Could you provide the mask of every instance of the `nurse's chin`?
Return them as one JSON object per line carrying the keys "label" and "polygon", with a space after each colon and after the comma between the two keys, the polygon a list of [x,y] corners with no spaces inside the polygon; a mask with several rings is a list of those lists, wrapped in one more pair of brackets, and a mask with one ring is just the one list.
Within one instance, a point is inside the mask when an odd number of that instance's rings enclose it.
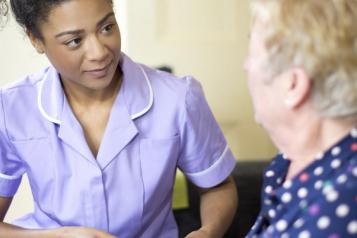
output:
{"label": "nurse's chin", "polygon": [[90,79],[86,80],[86,84],[83,86],[86,87],[88,91],[89,90],[95,92],[96,92],[108,89],[109,87],[113,86],[111,82],[112,80],[112,78],[107,77],[109,78],[95,79]]}
{"label": "nurse's chin", "polygon": [[101,79],[110,76],[114,74],[113,63],[113,61],[112,60],[109,64],[102,68],[95,69],[86,71],[83,72],[86,77],[96,79]]}

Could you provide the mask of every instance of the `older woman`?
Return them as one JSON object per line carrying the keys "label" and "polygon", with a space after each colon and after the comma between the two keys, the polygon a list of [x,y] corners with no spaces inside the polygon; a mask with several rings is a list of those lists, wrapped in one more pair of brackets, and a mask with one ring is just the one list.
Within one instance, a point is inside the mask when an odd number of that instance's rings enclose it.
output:
{"label": "older woman", "polygon": [[357,0],[254,0],[252,4],[253,14],[253,26],[250,39],[250,51],[245,67],[248,77],[248,83],[254,106],[256,120],[263,126],[282,153],[275,158],[265,172],[262,194],[262,206],[260,215],[247,237],[326,237],[330,238],[357,237],[357,231],[357,89]]}
{"label": "older woman", "polygon": [[[228,146],[223,135],[209,108],[199,83],[191,77],[178,77],[155,70],[133,61],[121,51],[120,30],[114,14],[112,0],[10,0],[11,8],[16,20],[24,29],[36,50],[47,57],[51,64],[39,72],[25,76],[22,80],[0,89],[0,238],[42,237],[81,238],[168,238],[178,237],[178,230],[172,211],[172,191],[177,167],[196,185],[200,194],[202,222],[201,228],[188,234],[187,238],[211,238],[222,237],[233,219],[237,204],[237,197],[234,181],[229,175],[237,163]],[[27,173],[34,200],[34,211],[8,224],[4,223],[3,219],[24,173]]]}

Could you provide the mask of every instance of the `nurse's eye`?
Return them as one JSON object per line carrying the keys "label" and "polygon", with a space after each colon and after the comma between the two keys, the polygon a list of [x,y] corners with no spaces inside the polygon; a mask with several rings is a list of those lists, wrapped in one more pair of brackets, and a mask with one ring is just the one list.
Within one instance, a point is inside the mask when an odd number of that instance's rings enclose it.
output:
{"label": "nurse's eye", "polygon": [[71,40],[70,40],[66,42],[65,41],[65,45],[72,49],[73,49],[77,47],[78,47],[82,40],[81,38],[76,38]]}
{"label": "nurse's eye", "polygon": [[112,32],[115,25],[116,24],[107,24],[109,25],[105,25],[102,29],[102,32],[106,34],[111,33]]}

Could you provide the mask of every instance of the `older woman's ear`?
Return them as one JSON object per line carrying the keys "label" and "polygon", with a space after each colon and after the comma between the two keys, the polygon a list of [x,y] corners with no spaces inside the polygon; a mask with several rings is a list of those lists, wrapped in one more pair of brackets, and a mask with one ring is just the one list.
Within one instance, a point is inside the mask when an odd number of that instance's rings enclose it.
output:
{"label": "older woman's ear", "polygon": [[295,109],[299,107],[304,104],[307,100],[310,94],[312,85],[310,78],[309,78],[304,69],[300,68],[294,68],[290,70],[289,69],[287,82],[286,93],[284,103],[287,107],[291,109]]}

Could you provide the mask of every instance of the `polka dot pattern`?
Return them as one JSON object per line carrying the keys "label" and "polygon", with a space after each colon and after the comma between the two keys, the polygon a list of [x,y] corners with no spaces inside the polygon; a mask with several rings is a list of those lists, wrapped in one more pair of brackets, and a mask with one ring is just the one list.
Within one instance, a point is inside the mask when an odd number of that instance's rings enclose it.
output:
{"label": "polka dot pattern", "polygon": [[270,170],[266,172],[266,176],[269,177],[275,176],[273,175],[275,174],[274,171]]}
{"label": "polka dot pattern", "polygon": [[287,233],[283,233],[281,236],[281,238],[290,238],[289,234]]}
{"label": "polka dot pattern", "polygon": [[323,186],[323,181],[319,180],[315,182],[314,187],[317,191],[318,190],[322,188]]}
{"label": "polka dot pattern", "polygon": [[302,173],[299,178],[302,183],[307,182],[309,179],[309,174],[307,173]]}
{"label": "polka dot pattern", "polygon": [[315,158],[317,160],[321,160],[323,158],[324,154],[321,152],[317,154]]}
{"label": "polka dot pattern", "polygon": [[300,219],[296,220],[294,224],[293,223],[294,228],[301,228],[304,224],[304,220],[302,218],[298,218]]}
{"label": "polka dot pattern", "polygon": [[309,213],[311,216],[315,216],[319,215],[320,211],[320,206],[317,204],[313,204],[309,209]]}
{"label": "polka dot pattern", "polygon": [[301,232],[298,236],[298,238],[310,238],[311,236],[309,231],[305,230]]}
{"label": "polka dot pattern", "polygon": [[357,177],[357,167],[353,168],[352,172],[355,177]]}
{"label": "polka dot pattern", "polygon": [[292,197],[293,196],[289,193],[284,193],[282,197],[282,201],[285,203],[289,203],[291,201]]}
{"label": "polka dot pattern", "polygon": [[323,173],[323,168],[321,167],[317,167],[314,171],[314,173],[313,171],[314,175],[319,176]]}
{"label": "polka dot pattern", "polygon": [[331,191],[328,193],[327,192],[326,199],[328,202],[334,202],[338,199],[339,195],[339,193],[337,191],[333,190]]}
{"label": "polka dot pattern", "polygon": [[304,238],[321,237],[334,238],[357,237],[357,222],[356,218],[357,196],[357,128],[355,128],[344,138],[328,150],[315,156],[315,160],[295,177],[284,181],[290,163],[289,158],[283,158],[281,154],[277,156],[266,171],[264,181],[262,193],[264,203],[259,216],[254,226],[246,237],[248,238],[257,237],[261,238],[266,237],[279,237],[288,238],[293,237]]}
{"label": "polka dot pattern", "polygon": [[352,129],[351,134],[352,138],[357,138],[357,128],[353,128],[355,129]]}
{"label": "polka dot pattern", "polygon": [[288,224],[287,221],[283,220],[279,220],[276,225],[276,229],[279,231],[284,231],[287,227]]}
{"label": "polka dot pattern", "polygon": [[347,180],[347,175],[343,174],[339,176],[338,175],[337,182],[338,184],[342,184],[346,182]]}
{"label": "polka dot pattern", "polygon": [[336,209],[336,213],[337,217],[338,217],[342,218],[347,216],[349,212],[350,209],[348,205],[344,204],[339,205]]}
{"label": "polka dot pattern", "polygon": [[349,234],[354,235],[356,235],[357,233],[357,220],[354,220],[350,222],[349,223],[347,227],[347,230]]}
{"label": "polka dot pattern", "polygon": [[317,227],[320,229],[326,229],[330,224],[330,218],[326,216],[322,216],[324,217],[319,218],[317,222]]}
{"label": "polka dot pattern", "polygon": [[283,185],[284,188],[289,189],[292,185],[292,181],[290,180],[286,180]]}
{"label": "polka dot pattern", "polygon": [[327,237],[330,238],[340,238],[340,236],[339,235],[334,233],[335,234],[331,234]]}
{"label": "polka dot pattern", "polygon": [[270,209],[268,213],[271,218],[274,218],[276,215],[276,213],[274,209]]}
{"label": "polka dot pattern", "polygon": [[351,150],[353,151],[357,151],[357,143],[355,143],[351,145]]}
{"label": "polka dot pattern", "polygon": [[331,166],[333,169],[337,169],[341,164],[341,161],[338,159],[336,159],[331,162]]}
{"label": "polka dot pattern", "polygon": [[333,156],[335,156],[339,155],[341,151],[340,147],[336,146],[338,147],[334,147],[331,152]]}
{"label": "polka dot pattern", "polygon": [[268,194],[269,194],[273,191],[273,187],[272,186],[268,186],[265,188],[265,192]]}
{"label": "polka dot pattern", "polygon": [[300,188],[298,191],[298,197],[301,198],[305,198],[307,196],[308,192],[309,191],[305,188]]}

